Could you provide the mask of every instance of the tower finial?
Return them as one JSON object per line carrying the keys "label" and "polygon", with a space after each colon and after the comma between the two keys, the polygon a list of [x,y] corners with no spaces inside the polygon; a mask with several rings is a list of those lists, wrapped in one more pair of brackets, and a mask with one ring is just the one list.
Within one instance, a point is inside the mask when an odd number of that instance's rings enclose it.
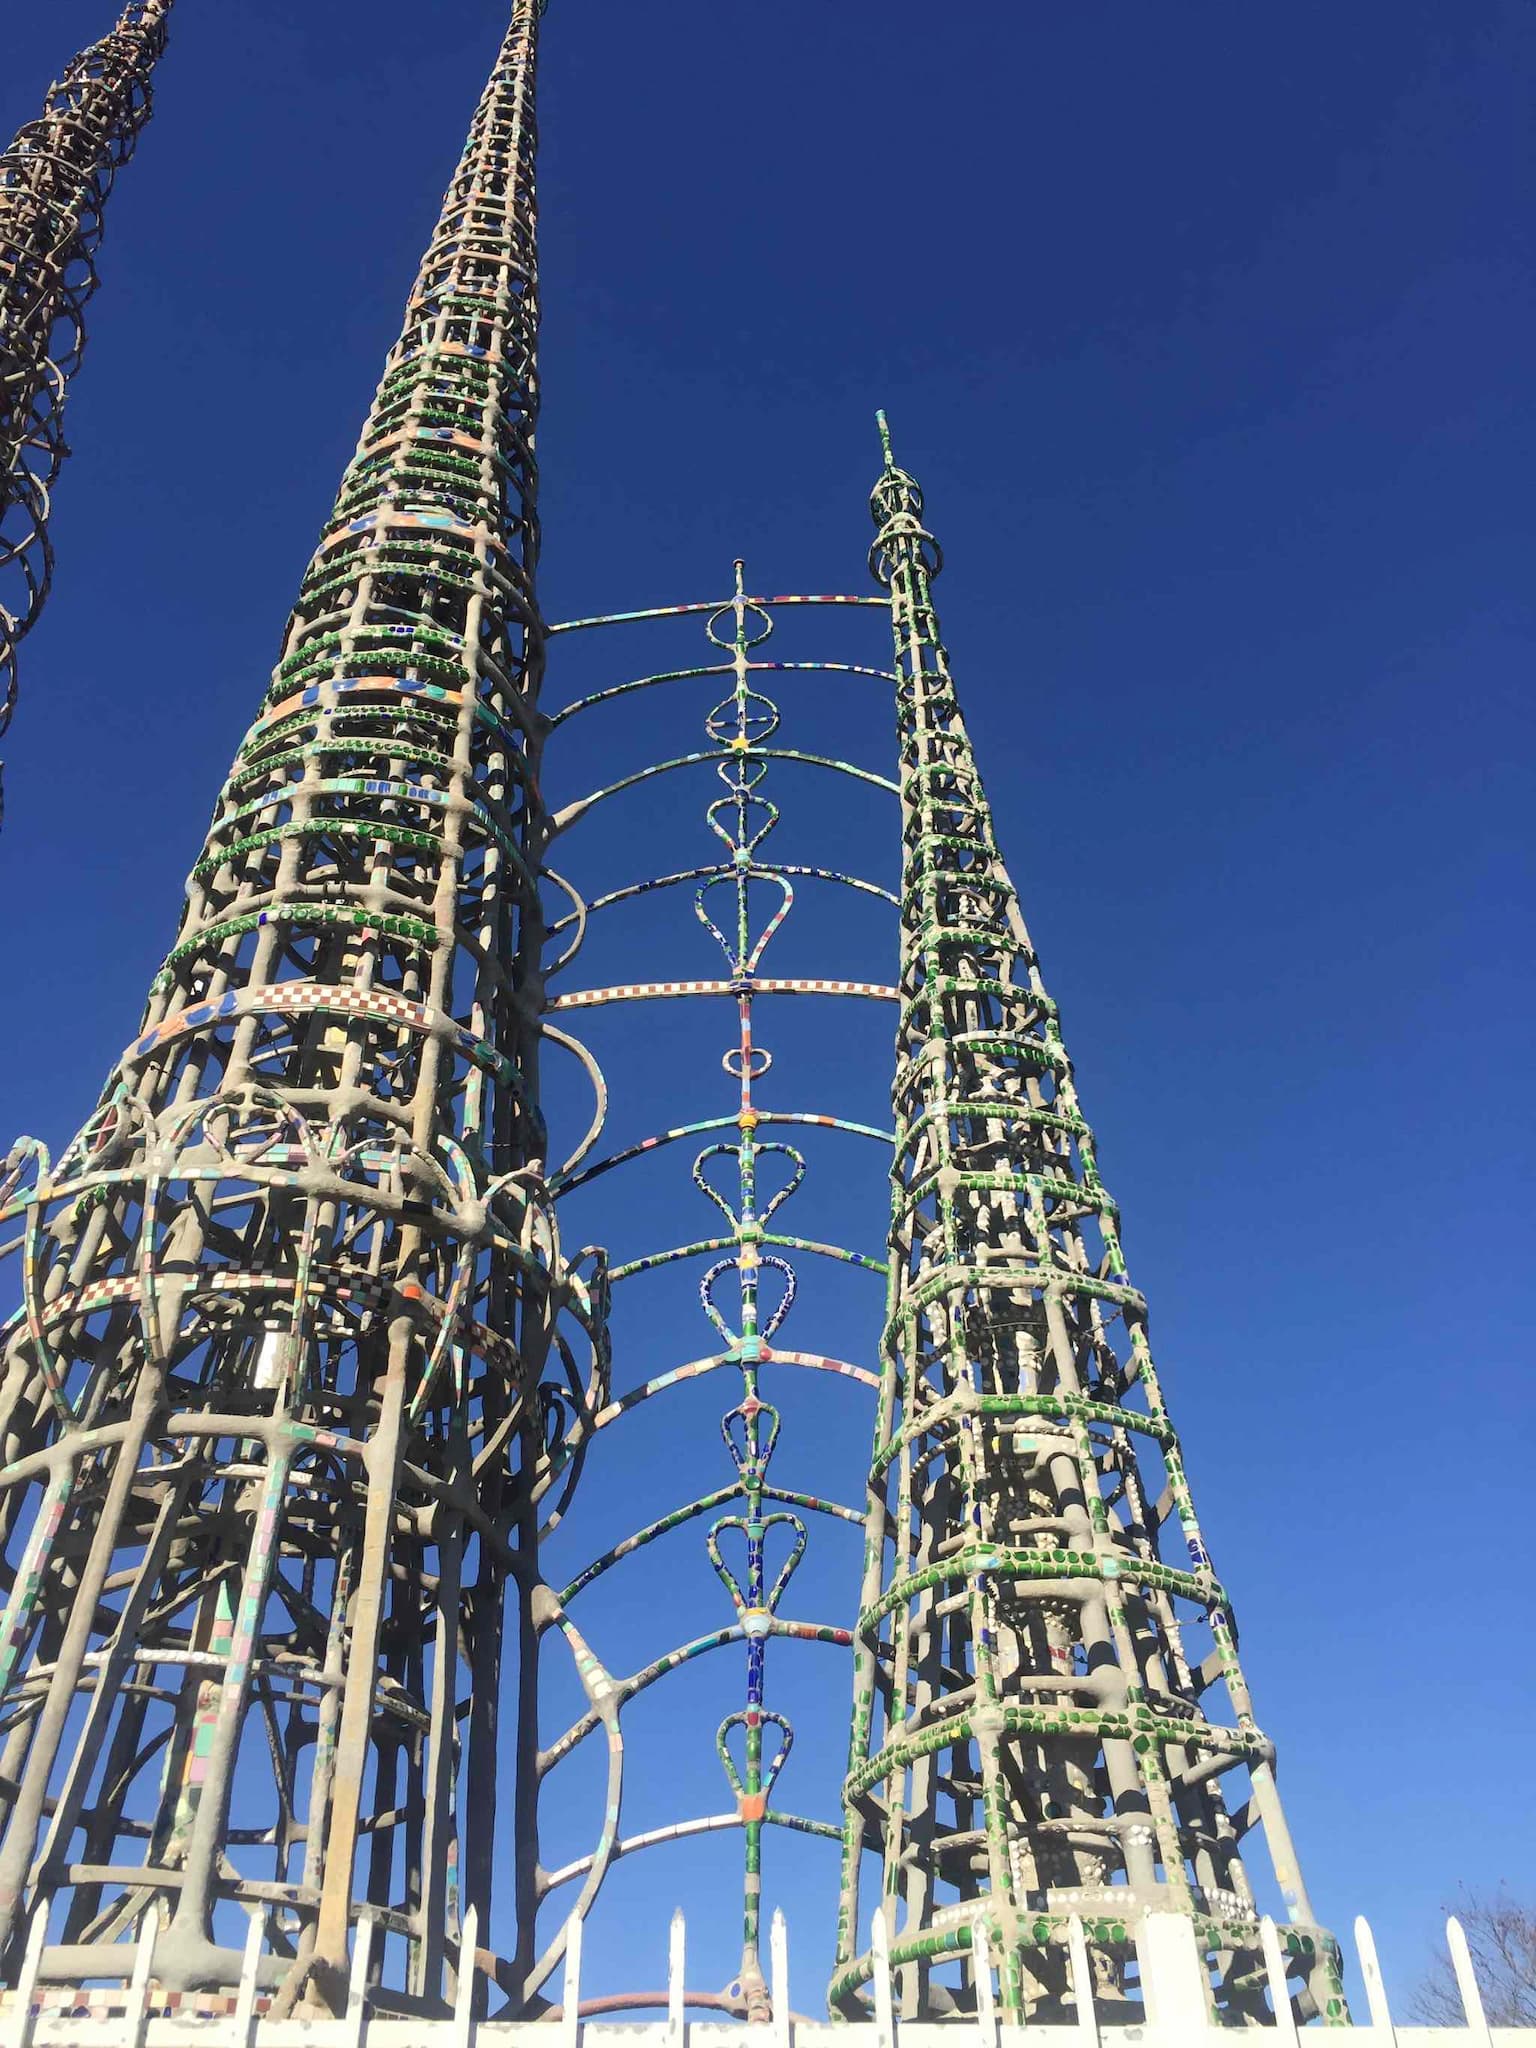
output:
{"label": "tower finial", "polygon": [[880,438],[885,469],[892,470],[895,466],[890,432],[886,413],[882,408],[876,411],[876,420]]}

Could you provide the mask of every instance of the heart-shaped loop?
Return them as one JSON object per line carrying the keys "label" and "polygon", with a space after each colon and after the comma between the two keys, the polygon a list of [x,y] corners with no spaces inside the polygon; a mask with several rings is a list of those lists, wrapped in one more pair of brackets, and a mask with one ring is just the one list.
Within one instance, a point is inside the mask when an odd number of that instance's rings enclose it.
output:
{"label": "heart-shaped loop", "polygon": [[705,907],[705,899],[710,890],[728,881],[739,885],[735,874],[725,873],[714,877],[702,885],[695,893],[694,906],[696,915],[716,941],[733,971],[737,971],[736,947],[710,916]]}
{"label": "heart-shaped loop", "polygon": [[[760,1559],[754,1561],[752,1537],[747,1522],[739,1516],[727,1516],[717,1520],[707,1532],[706,1545],[713,1567],[726,1589],[739,1616],[753,1606],[750,1582],[754,1575],[754,1564],[760,1565]],[[719,1538],[727,1529],[740,1531],[747,1545],[747,1571],[749,1586],[745,1590],[721,1554]]]}
{"label": "heart-shaped loop", "polygon": [[[721,1420],[721,1434],[738,1472],[744,1478],[750,1470],[758,1476],[765,1474],[772,1457],[780,1429],[780,1415],[776,1408],[752,1396],[727,1413]],[[754,1453],[753,1443],[756,1419],[760,1416],[770,1417],[766,1440],[758,1439]],[[739,1422],[741,1439],[739,1445],[734,1425]]]}
{"label": "heart-shaped loop", "polygon": [[[745,1076],[752,1079],[760,1078],[772,1068],[773,1056],[767,1049],[755,1045],[747,1050]],[[728,1074],[739,1080],[744,1079],[743,1062],[743,1048],[733,1046],[722,1057],[722,1066]]]}
{"label": "heart-shaped loop", "polygon": [[735,1160],[738,1166],[738,1188],[741,1147],[734,1144],[716,1143],[707,1147],[697,1155],[691,1170],[692,1181],[715,1205],[735,1230],[741,1219],[735,1207],[709,1180],[705,1169],[708,1162],[718,1157]]}
{"label": "heart-shaped loop", "polygon": [[[721,1517],[712,1524],[706,1539],[709,1556],[739,1615],[749,1625],[756,1620],[760,1634],[762,1618],[773,1615],[804,1554],[809,1534],[798,1516],[781,1509],[754,1521],[735,1515]],[[770,1588],[766,1590],[766,1550],[769,1531],[782,1524],[792,1530],[792,1545]],[[721,1554],[720,1536],[732,1530],[739,1531],[746,1545],[745,1588]]]}
{"label": "heart-shaped loop", "polygon": [[[787,878],[777,874],[743,870],[713,875],[695,892],[695,913],[717,941],[735,973],[753,973],[764,949],[782,923],[793,903],[793,888]],[[733,942],[715,923],[705,907],[705,897],[713,890],[726,885],[735,888],[737,904],[737,938]],[[750,933],[747,911],[752,882],[766,884],[778,890],[781,900],[761,932],[754,939]],[[737,953],[743,937],[743,927],[747,927],[745,935],[747,949],[744,955]]]}
{"label": "heart-shaped loop", "polygon": [[[802,1184],[806,1171],[806,1160],[793,1146],[777,1141],[768,1141],[754,1146],[754,1158],[759,1168],[764,1160],[772,1156],[779,1156],[791,1161],[790,1170],[782,1186],[768,1198],[767,1203],[755,1206],[758,1221],[765,1224]],[[754,1192],[760,1185],[758,1177],[754,1174]]]}
{"label": "heart-shaped loop", "polygon": [[764,1342],[770,1341],[779,1329],[793,1304],[797,1290],[797,1281],[793,1268],[784,1260],[772,1254],[762,1254],[759,1267],[775,1269],[781,1276],[784,1284],[784,1293],[777,1306],[760,1326],[760,1334]]}
{"label": "heart-shaped loop", "polygon": [[794,903],[794,890],[787,877],[776,874],[761,874],[753,877],[772,884],[780,890],[782,900],[757,938],[739,971],[748,974],[756,973],[763,952],[783,922]]}
{"label": "heart-shaped loop", "polygon": [[763,1602],[769,1613],[774,1613],[804,1554],[808,1541],[808,1531],[798,1516],[788,1511],[777,1511],[764,1517],[761,1525],[766,1549],[766,1534],[769,1528],[776,1525],[786,1525],[793,1533],[792,1546]]}
{"label": "heart-shaped loop", "polygon": [[714,1288],[720,1277],[728,1271],[737,1271],[735,1257],[726,1257],[711,1266],[700,1281],[699,1291],[702,1308],[728,1348],[734,1348],[738,1341],[738,1334],[729,1327],[714,1302]]}
{"label": "heart-shaped loop", "polygon": [[[716,1739],[717,1751],[730,1784],[746,1819],[760,1819],[768,1798],[793,1746],[794,1734],[791,1722],[772,1709],[749,1708],[732,1713],[720,1724]],[[739,1767],[731,1751],[731,1732],[740,1727],[749,1743],[753,1729],[761,1730],[769,1726],[778,1730],[782,1738],[771,1757],[759,1763],[759,1781],[756,1796],[747,1793],[744,1768]],[[755,1802],[757,1812],[745,1812],[748,1800]]]}
{"label": "heart-shaped loop", "polygon": [[[760,1276],[767,1268],[777,1272],[783,1284],[783,1293],[777,1304],[759,1325],[758,1334],[764,1343],[770,1342],[783,1323],[796,1297],[797,1281],[793,1268],[784,1260],[772,1254],[760,1254],[756,1269]],[[725,1273],[741,1274],[737,1258],[730,1255],[717,1261],[707,1270],[700,1283],[699,1293],[702,1308],[726,1345],[733,1348],[739,1340],[738,1333],[730,1328],[715,1301],[716,1285]]]}

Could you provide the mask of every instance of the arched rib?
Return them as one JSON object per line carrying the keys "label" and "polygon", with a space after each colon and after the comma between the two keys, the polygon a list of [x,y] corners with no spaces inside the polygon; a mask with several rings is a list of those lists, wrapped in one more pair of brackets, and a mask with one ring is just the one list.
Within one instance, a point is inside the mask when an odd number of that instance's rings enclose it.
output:
{"label": "arched rib", "polygon": [[[735,663],[720,663],[664,671],[631,679],[590,694],[567,705],[551,719],[551,729],[584,710],[645,688],[672,681],[691,680],[714,675],[731,675],[735,673]],[[744,665],[749,673],[834,672],[865,676],[895,684],[898,680],[893,672],[860,664],[831,661],[749,661]]]}
{"label": "arched rib", "polygon": [[[563,1170],[552,1177],[549,1186],[558,1195],[568,1193],[615,1167],[681,1139],[723,1129],[737,1129],[740,1117],[733,1113],[675,1127],[625,1148],[575,1174]],[[895,1140],[893,1132],[817,1113],[757,1111],[757,1128],[769,1125],[829,1128],[866,1137],[894,1147]]]}
{"label": "arched rib", "polygon": [[718,766],[770,759],[792,761],[820,767],[850,777],[899,796],[899,785],[888,778],[837,760],[790,748],[755,747],[748,752],[738,753],[721,749],[695,752],[651,765],[566,806],[552,816],[549,834],[551,840],[582,818],[601,801],[676,769],[705,764]]}

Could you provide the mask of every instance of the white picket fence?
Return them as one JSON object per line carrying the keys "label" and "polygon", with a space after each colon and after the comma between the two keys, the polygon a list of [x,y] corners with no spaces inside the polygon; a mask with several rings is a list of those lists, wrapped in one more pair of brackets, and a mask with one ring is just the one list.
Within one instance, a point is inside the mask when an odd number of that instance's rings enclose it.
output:
{"label": "white picket fence", "polygon": [[[1211,2024],[1192,1926],[1179,1915],[1149,1915],[1138,1932],[1137,1951],[1147,2018],[1138,2026],[1102,2025],[1093,2009],[1087,1947],[1080,1921],[1071,1923],[1069,1951],[1077,2017],[1064,2025],[1001,2023],[990,1994],[991,1972],[983,1968],[981,2009],[973,2019],[913,2023],[895,2017],[885,1921],[878,1914],[872,1924],[873,2018],[859,2024],[793,2018],[789,1998],[788,1934],[782,1913],[775,1913],[770,1934],[773,2021],[755,2027],[734,2019],[689,2019],[685,2001],[686,1927],[680,1910],[671,1923],[665,2020],[581,2019],[582,1926],[571,1923],[559,2011],[537,2022],[476,2021],[470,2009],[473,1978],[465,1976],[454,2017],[432,2020],[374,2016],[367,1993],[373,1924],[366,1916],[358,1926],[346,2013],[341,2018],[271,2020],[258,2012],[257,1967],[263,1928],[253,1918],[239,1990],[233,2001],[191,1994],[170,2001],[157,1991],[153,1969],[158,1922],[150,1918],[141,1934],[128,1987],[75,1994],[39,1981],[47,1926],[41,1914],[34,1923],[18,1985],[0,1993],[0,2048],[341,2048],[1032,2048],[1229,2048],[1246,2033],[1288,2048],[1300,2039],[1289,2005],[1280,1933],[1267,1917],[1260,1925],[1275,2017],[1270,2025],[1237,2032]],[[1307,2028],[1308,2039],[1364,2048],[1536,2048],[1536,2028],[1491,2028],[1484,2014],[1464,1931],[1455,1917],[1447,1921],[1447,1942],[1464,2010],[1463,2023],[1446,2027],[1400,2026],[1392,2018],[1370,1929],[1362,1917],[1353,1927],[1367,2011],[1348,2029]],[[476,1934],[473,1912],[465,1918],[464,1947],[472,1952]],[[977,1948],[985,1956],[986,1934],[978,1927]]]}

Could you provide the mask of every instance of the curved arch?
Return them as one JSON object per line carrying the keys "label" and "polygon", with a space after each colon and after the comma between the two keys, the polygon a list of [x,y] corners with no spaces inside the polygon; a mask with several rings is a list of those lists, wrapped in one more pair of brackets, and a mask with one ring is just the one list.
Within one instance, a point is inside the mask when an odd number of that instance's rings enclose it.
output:
{"label": "curved arch", "polygon": [[552,1178],[551,1185],[580,1165],[601,1134],[607,1119],[608,1095],[606,1079],[596,1058],[582,1042],[545,1020],[540,1021],[540,1034],[568,1051],[585,1071],[594,1091],[595,1106],[592,1118],[582,1138]]}
{"label": "curved arch", "polygon": [[570,991],[551,1002],[547,1009],[565,1011],[623,1001],[649,1000],[701,995],[784,994],[846,996],[899,1003],[902,991],[892,985],[831,980],[819,978],[782,978],[754,976],[730,979],[625,984],[601,988]]}
{"label": "curved arch", "polygon": [[[722,1352],[686,1364],[654,1377],[611,1402],[593,1417],[593,1432],[610,1425],[643,1401],[685,1380],[701,1377],[740,1361],[733,1352]],[[867,1369],[825,1355],[765,1347],[759,1351],[757,1363],[794,1365],[804,1369],[825,1371],[853,1379],[875,1391],[881,1386],[879,1376]]]}
{"label": "curved arch", "polygon": [[[641,1849],[744,1826],[744,1817],[738,1812],[706,1816],[645,1831],[616,1842],[608,1859],[609,1866],[625,1855]],[[838,1842],[842,1840],[842,1830],[828,1823],[779,1812],[769,1807],[761,1816],[763,1822]],[[583,1874],[590,1866],[593,1858],[581,1858],[550,1873],[544,1878],[544,1895]]]}
{"label": "curved arch", "polygon": [[[747,1629],[737,1621],[683,1643],[624,1679],[611,1681],[619,1711],[669,1673],[709,1652],[747,1639]],[[841,1649],[853,1646],[853,1631],[823,1624],[781,1620],[774,1615],[760,1625],[762,1635],[825,1643]],[[589,1709],[541,1754],[540,1775],[545,1775],[571,1754],[605,1719],[596,1709]]]}
{"label": "curved arch", "polygon": [[[738,1114],[727,1114],[673,1128],[639,1141],[572,1175],[565,1166],[549,1180],[550,1189],[557,1197],[589,1182],[610,1169],[679,1140],[721,1129],[738,1129],[740,1120]],[[894,1147],[894,1133],[849,1120],[808,1112],[757,1111],[757,1126],[805,1126],[833,1129],[869,1138]]]}
{"label": "curved arch", "polygon": [[[546,939],[556,938],[572,923],[588,918],[598,910],[649,892],[714,876],[733,876],[740,872],[732,863],[722,862],[658,877],[648,877],[580,904],[546,930]],[[750,876],[776,875],[828,880],[874,896],[899,909],[901,900],[896,893],[861,877],[810,865],[753,861]],[[574,946],[545,972],[547,981],[574,957]],[[570,884],[548,872],[570,893]]]}
{"label": "curved arch", "polygon": [[576,935],[567,948],[555,961],[544,968],[545,983],[574,959],[584,943],[586,923],[591,907],[569,879],[544,865],[540,870],[540,877],[548,879],[558,887],[572,905],[572,910],[551,926],[545,926],[545,943],[574,923],[577,927]]}
{"label": "curved arch", "polygon": [[[726,1486],[659,1517],[644,1528],[624,1538],[586,1566],[556,1596],[563,1607],[614,1566],[663,1535],[734,1499],[743,1497],[747,1489],[739,1479]],[[823,1501],[819,1497],[765,1485],[763,1496],[863,1527],[866,1516],[839,1503]]]}
{"label": "curved arch", "polygon": [[[545,637],[612,624],[627,624],[657,619],[719,612],[731,609],[735,601],[734,595],[721,600],[701,601],[587,617],[545,626]],[[821,605],[890,608],[890,600],[887,596],[834,594],[786,594],[777,596],[748,598],[748,604],[761,608],[777,608],[798,605]]]}
{"label": "curved arch", "polygon": [[[602,1821],[596,1845],[582,1866],[588,1875],[572,1917],[583,1918],[596,1896],[615,1853],[624,1794],[624,1748],[620,1717],[623,1694],[615,1689],[606,1670],[591,1653],[580,1632],[558,1607],[552,1619],[572,1654],[578,1679],[590,1703],[581,1739],[596,1725],[604,1725],[606,1737],[606,1787]],[[570,1923],[567,1919],[537,1960],[528,1978],[528,1990],[537,1991],[564,1955]],[[538,1759],[538,1774],[541,1779],[561,1758],[551,1750]]]}
{"label": "curved arch", "polygon": [[[579,712],[645,688],[672,681],[692,680],[714,675],[729,675],[735,672],[735,663],[719,663],[660,672],[631,679],[590,694],[562,708],[551,720],[551,730]],[[893,672],[860,664],[831,661],[748,661],[744,665],[747,672],[835,672],[866,676],[895,684],[900,680]]]}
{"label": "curved arch", "polygon": [[820,767],[859,780],[898,796],[901,788],[892,780],[834,759],[788,748],[756,747],[748,754],[735,754],[724,750],[700,751],[651,765],[563,807],[551,819],[549,836],[551,841],[581,819],[599,802],[661,775],[685,767],[708,764],[718,766],[733,761],[787,760]]}
{"label": "curved arch", "polygon": [[[739,1241],[734,1235],[700,1240],[641,1257],[611,1268],[608,1277],[611,1286],[622,1280],[691,1257],[737,1249]],[[883,1275],[887,1272],[886,1262],[839,1246],[779,1233],[763,1231],[755,1242],[812,1254]]]}

